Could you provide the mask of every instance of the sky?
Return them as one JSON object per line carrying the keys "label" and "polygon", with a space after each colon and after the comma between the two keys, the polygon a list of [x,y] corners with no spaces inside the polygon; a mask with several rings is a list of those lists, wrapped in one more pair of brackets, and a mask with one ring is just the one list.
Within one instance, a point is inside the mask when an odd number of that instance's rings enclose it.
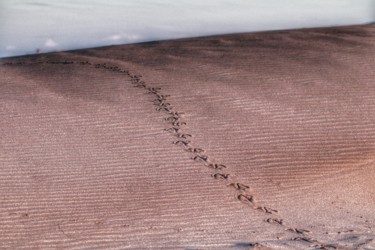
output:
{"label": "sky", "polygon": [[149,41],[222,34],[271,30],[334,26],[369,23],[375,21],[375,0],[173,0],[42,0],[0,0],[0,57],[4,57],[45,52],[77,49],[118,44],[125,44]]}

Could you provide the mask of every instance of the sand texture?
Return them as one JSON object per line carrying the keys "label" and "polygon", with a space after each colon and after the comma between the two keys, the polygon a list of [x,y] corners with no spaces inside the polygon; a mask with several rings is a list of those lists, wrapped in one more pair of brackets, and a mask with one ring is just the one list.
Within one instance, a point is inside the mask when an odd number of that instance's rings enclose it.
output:
{"label": "sand texture", "polygon": [[0,66],[0,249],[375,249],[375,26],[353,26],[348,27],[242,34],[146,43],[1,59]]}

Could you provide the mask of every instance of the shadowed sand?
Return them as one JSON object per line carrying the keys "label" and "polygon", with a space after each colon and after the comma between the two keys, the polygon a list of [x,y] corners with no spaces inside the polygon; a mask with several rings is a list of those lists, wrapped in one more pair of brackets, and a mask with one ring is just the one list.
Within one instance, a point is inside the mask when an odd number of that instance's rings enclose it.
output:
{"label": "shadowed sand", "polygon": [[143,249],[375,249],[375,89],[374,78],[375,54],[374,25],[349,27],[243,34],[147,43],[5,59],[0,60],[0,217],[0,248]]}

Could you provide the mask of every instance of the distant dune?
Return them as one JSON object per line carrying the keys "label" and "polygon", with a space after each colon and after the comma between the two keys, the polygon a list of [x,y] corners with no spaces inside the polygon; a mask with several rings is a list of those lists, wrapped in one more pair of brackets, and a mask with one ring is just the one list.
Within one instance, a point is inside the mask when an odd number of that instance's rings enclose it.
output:
{"label": "distant dune", "polygon": [[138,44],[2,59],[0,63],[0,215],[0,248],[5,249],[319,249],[375,249],[375,25],[239,34]]}

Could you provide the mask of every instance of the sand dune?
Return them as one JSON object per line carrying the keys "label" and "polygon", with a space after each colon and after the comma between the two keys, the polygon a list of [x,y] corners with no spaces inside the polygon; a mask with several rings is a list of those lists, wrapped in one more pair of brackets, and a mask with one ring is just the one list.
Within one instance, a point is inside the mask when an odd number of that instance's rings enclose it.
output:
{"label": "sand dune", "polygon": [[1,200],[0,247],[6,249],[34,248],[39,249],[249,249],[375,249],[375,142],[374,25],[348,27],[242,34],[146,43],[4,59],[0,60],[0,184]]}

